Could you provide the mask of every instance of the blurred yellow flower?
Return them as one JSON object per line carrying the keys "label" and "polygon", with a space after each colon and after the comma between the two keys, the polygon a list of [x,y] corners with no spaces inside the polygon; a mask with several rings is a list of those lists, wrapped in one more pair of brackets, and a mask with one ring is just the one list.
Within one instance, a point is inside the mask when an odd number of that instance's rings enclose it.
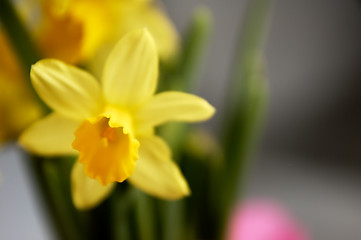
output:
{"label": "blurred yellow flower", "polygon": [[1,144],[7,141],[16,139],[19,134],[32,122],[42,116],[42,111],[33,98],[31,91],[26,84],[26,79],[14,52],[12,50],[5,36],[4,32],[0,30],[0,87],[1,91],[0,98],[0,144]]}
{"label": "blurred yellow flower", "polygon": [[[118,38],[130,30],[141,27],[148,27],[155,40],[159,54],[166,59],[175,54],[178,44],[178,36],[171,23],[163,12],[149,0],[40,0],[22,1],[18,6],[22,19],[32,26],[35,43],[39,49],[42,56],[60,59],[69,63],[74,63],[88,59],[100,49],[108,49],[100,46],[113,46]],[[2,91],[0,98],[0,144],[9,140],[16,139],[20,132],[32,122],[42,115],[42,109],[31,96],[31,92],[26,83],[26,79],[22,74],[22,69],[5,37],[4,33],[0,31],[0,87]],[[42,13],[42,20],[33,21],[34,13],[39,11],[39,6]],[[95,63],[102,67],[104,61],[99,55]],[[108,54],[107,50],[103,55]]]}
{"label": "blurred yellow flower", "polygon": [[[173,25],[161,9],[157,1],[147,0],[120,0],[121,6],[118,8],[119,12],[117,13],[119,17],[119,32],[120,36],[134,29],[139,28],[146,27],[154,38],[155,42],[160,58],[167,60],[175,54],[178,50],[179,45],[179,41],[177,33]],[[119,38],[119,34],[117,37]]]}
{"label": "blurred yellow flower", "polygon": [[113,45],[123,35],[131,30],[140,28],[147,27],[155,40],[156,45],[161,58],[168,59],[176,53],[178,46],[178,36],[172,24],[158,6],[153,1],[147,0],[68,0],[64,1],[56,0],[47,1],[43,0],[42,5],[43,18],[42,25],[36,30],[36,41],[40,50],[44,56],[49,56],[63,60],[72,63],[87,60],[93,56],[104,45]]}
{"label": "blurred yellow flower", "polygon": [[111,191],[114,186],[113,182],[121,182],[127,179],[135,186],[152,195],[167,199],[175,199],[185,196],[190,192],[187,183],[176,164],[171,159],[171,153],[166,143],[154,134],[154,127],[169,121],[184,121],[193,122],[209,119],[214,113],[214,109],[207,101],[194,95],[178,92],[165,92],[154,95],[157,86],[158,68],[158,54],[153,40],[150,34],[146,29],[132,31],[125,35],[116,45],[107,58],[100,83],[89,73],[55,59],[47,59],[39,61],[32,67],[31,74],[32,83],[41,98],[54,110],[52,114],[34,124],[24,132],[20,139],[20,143],[28,150],[41,155],[51,155],[79,153],[79,158],[72,171],[72,193],[74,204],[80,209],[91,208],[103,200]]}

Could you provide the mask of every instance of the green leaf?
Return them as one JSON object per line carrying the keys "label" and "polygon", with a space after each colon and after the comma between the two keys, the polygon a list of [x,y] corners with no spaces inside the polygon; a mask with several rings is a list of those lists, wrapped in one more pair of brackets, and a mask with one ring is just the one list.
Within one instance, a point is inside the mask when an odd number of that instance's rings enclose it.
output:
{"label": "green leaf", "polygon": [[251,0],[247,8],[244,22],[240,36],[239,43],[235,58],[232,75],[230,81],[226,102],[225,120],[222,127],[223,145],[225,154],[226,164],[223,173],[220,177],[222,180],[219,186],[222,190],[219,212],[223,227],[226,225],[228,213],[233,205],[237,195],[242,188],[238,183],[240,182],[244,183],[247,166],[257,138],[264,116],[267,103],[267,84],[264,66],[263,50],[271,11],[271,0]]}

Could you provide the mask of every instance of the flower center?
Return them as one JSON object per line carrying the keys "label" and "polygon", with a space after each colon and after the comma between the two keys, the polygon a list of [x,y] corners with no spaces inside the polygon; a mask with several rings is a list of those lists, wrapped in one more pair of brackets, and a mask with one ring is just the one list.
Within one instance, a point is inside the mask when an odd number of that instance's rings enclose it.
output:
{"label": "flower center", "polygon": [[79,162],[84,164],[85,175],[98,180],[101,184],[106,185],[112,182],[122,182],[133,173],[135,166],[135,162],[138,158],[138,152],[139,142],[134,138],[131,130],[127,126],[121,125],[115,127],[110,124],[111,120],[107,117],[101,116],[99,119],[93,122],[86,120],[81,124],[75,132],[75,139],[73,143],[73,148],[79,151]]}
{"label": "flower center", "polygon": [[108,141],[106,142],[115,142],[118,138],[118,134],[120,134],[116,131],[118,131],[118,128],[113,128],[108,125],[106,125],[104,130],[102,134],[101,133],[101,137],[105,139],[106,140]]}

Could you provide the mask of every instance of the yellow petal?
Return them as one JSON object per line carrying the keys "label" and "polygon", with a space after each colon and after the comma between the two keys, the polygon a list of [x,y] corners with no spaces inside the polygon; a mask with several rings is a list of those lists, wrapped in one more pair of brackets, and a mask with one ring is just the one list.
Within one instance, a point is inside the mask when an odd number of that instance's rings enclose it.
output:
{"label": "yellow petal", "polygon": [[215,110],[207,101],[197,96],[190,94],[179,92],[164,92],[154,96],[151,100],[136,113],[136,124],[142,128],[158,125],[168,121],[184,121],[191,122],[202,121],[210,118],[214,114]]}
{"label": "yellow petal", "polygon": [[171,159],[170,151],[166,143],[161,138],[154,136],[140,139],[139,158],[137,162],[135,170],[133,174],[129,179],[132,184],[151,195],[165,199],[178,199],[190,194],[190,190],[186,181],[178,167]]}
{"label": "yellow petal", "polygon": [[22,84],[18,82],[14,79],[6,76],[3,77],[2,73],[0,71],[0,87],[1,91],[0,98],[0,144],[6,141],[17,139],[23,130],[36,120],[41,118],[43,114],[41,107],[34,99],[30,93],[30,89],[27,89],[27,84]]}
{"label": "yellow petal", "polygon": [[106,185],[112,182],[122,182],[134,172],[135,162],[138,158],[138,149],[139,145],[138,141],[133,138],[129,129],[125,129],[122,127],[113,127],[109,126],[109,118],[102,117],[93,123],[88,121],[84,121],[75,132],[76,137],[73,143],[73,148],[79,151],[79,162],[83,163],[85,167],[85,172],[87,176],[98,180],[101,184]]}
{"label": "yellow petal", "polygon": [[18,58],[12,47],[11,42],[7,37],[6,33],[5,33],[3,28],[0,28],[0,57],[1,55],[0,62],[0,71],[2,76],[12,77],[11,81],[16,83],[17,84],[21,85],[25,85],[24,81],[24,75],[20,65],[21,63]]}
{"label": "yellow petal", "polygon": [[109,41],[114,41],[114,39],[118,40],[120,36],[117,36],[116,32],[119,27],[116,22],[119,17],[117,13],[117,9],[122,7],[122,3],[120,1],[108,0],[101,0],[103,1],[95,0],[86,1],[80,0],[72,0],[69,6],[69,13],[77,19],[78,19],[82,22],[84,31],[84,40],[82,46],[82,55],[83,59],[89,60],[98,49],[100,46]]}
{"label": "yellow petal", "polygon": [[120,0],[120,1],[123,5],[128,4],[142,4],[149,3],[153,0]]}
{"label": "yellow petal", "polygon": [[149,31],[154,39],[159,55],[162,59],[166,60],[173,56],[177,52],[179,45],[179,40],[178,35],[175,28],[162,9],[159,8],[158,4],[148,0],[140,0],[136,1],[132,0],[133,1],[124,1],[123,6],[119,10],[119,32],[120,36],[134,29],[146,27]]}
{"label": "yellow petal", "polygon": [[31,79],[35,89],[44,102],[57,112],[68,117],[82,119],[92,117],[100,112],[102,105],[102,101],[101,92],[99,84],[93,76],[82,70],[55,59],[45,59],[37,62],[31,69]]}
{"label": "yellow petal", "polygon": [[144,21],[147,27],[154,38],[159,54],[162,59],[167,60],[174,56],[178,50],[179,45],[179,41],[177,33],[174,27],[170,21],[164,13],[159,9],[152,7],[143,17]]}
{"label": "yellow petal", "polygon": [[[78,62],[83,51],[81,51],[85,36],[83,23],[75,17],[69,14],[65,13],[65,10],[67,5],[66,1],[52,1],[52,4],[46,3],[43,4],[43,19],[42,24],[35,36],[37,45],[43,56],[55,58],[71,63]],[[53,2],[57,2],[56,6],[52,6]]]}
{"label": "yellow petal", "polygon": [[152,38],[146,29],[139,30],[135,30],[127,34],[118,42],[110,54],[106,61],[103,74],[103,93],[108,102],[112,104],[126,106],[133,106],[141,104],[153,94],[156,88],[158,72],[158,59],[156,49]]}
{"label": "yellow petal", "polygon": [[65,13],[69,6],[69,4],[71,0],[42,0],[42,4],[45,5],[49,5],[47,6],[51,7],[51,11],[55,14],[59,16]]}
{"label": "yellow petal", "polygon": [[100,204],[103,200],[109,196],[116,185],[114,184],[109,184],[105,186],[102,185],[97,181],[86,176],[84,172],[84,167],[82,163],[76,162],[72,168],[71,177],[71,185],[72,199],[74,204],[77,209],[81,210],[85,210],[93,208]]}
{"label": "yellow petal", "polygon": [[52,113],[46,117],[36,122],[23,132],[19,139],[19,143],[26,149],[33,153],[41,155],[53,156],[58,155],[65,155],[76,154],[76,150],[72,149],[71,145],[74,139],[74,132],[80,123],[55,113]]}
{"label": "yellow petal", "polygon": [[31,90],[26,82],[26,79],[20,63],[15,52],[13,50],[10,42],[3,30],[0,27],[0,87],[1,91],[0,96],[0,144],[6,141],[13,140],[19,137],[20,133],[27,127],[36,120],[40,118],[43,114],[41,107],[34,99]]}

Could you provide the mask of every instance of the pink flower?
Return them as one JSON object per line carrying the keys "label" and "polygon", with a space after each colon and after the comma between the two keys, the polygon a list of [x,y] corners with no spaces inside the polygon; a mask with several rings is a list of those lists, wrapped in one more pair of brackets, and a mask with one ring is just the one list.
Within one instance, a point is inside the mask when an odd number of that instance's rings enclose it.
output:
{"label": "pink flower", "polygon": [[258,201],[250,201],[238,207],[231,217],[231,219],[227,234],[227,240],[309,240],[302,228],[298,225],[295,222],[287,213],[283,208],[276,204],[266,201]]}

